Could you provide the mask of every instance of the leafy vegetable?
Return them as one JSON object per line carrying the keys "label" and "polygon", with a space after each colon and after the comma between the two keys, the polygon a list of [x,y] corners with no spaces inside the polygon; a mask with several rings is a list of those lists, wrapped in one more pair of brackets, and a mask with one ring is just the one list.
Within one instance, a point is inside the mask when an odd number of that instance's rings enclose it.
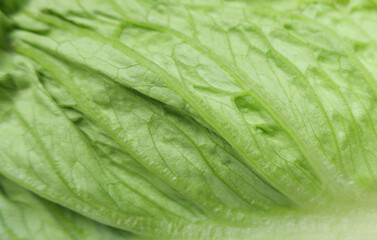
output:
{"label": "leafy vegetable", "polygon": [[0,232],[2,239],[36,239],[40,240],[59,239],[112,239],[116,240],[123,239],[133,239],[132,234],[117,230],[101,225],[70,211],[38,197],[3,177],[1,177],[0,214]]}
{"label": "leafy vegetable", "polygon": [[[376,27],[377,5],[372,1],[214,1],[90,0],[31,0],[13,15],[15,4],[0,5],[6,16],[1,15],[0,29],[9,34],[2,42],[11,41],[0,56],[0,173],[38,195],[85,216],[73,215],[74,225],[86,230],[88,224],[88,239],[97,238],[96,225],[121,238],[134,237],[126,232],[113,230],[86,218],[145,237],[164,239],[371,239],[376,233],[374,223],[377,219],[376,193],[377,93],[377,34]],[[50,204],[36,196],[38,209]],[[44,209],[41,218],[54,214],[54,210]],[[45,230],[54,232],[55,225],[51,224]],[[9,211],[10,207],[1,204],[0,208]],[[66,208],[56,207],[65,214]]]}

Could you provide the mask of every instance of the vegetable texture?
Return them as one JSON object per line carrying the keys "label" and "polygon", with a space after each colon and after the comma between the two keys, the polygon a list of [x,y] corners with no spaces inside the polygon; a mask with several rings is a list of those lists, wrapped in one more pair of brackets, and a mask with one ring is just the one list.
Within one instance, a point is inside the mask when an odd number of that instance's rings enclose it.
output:
{"label": "vegetable texture", "polygon": [[59,239],[97,239],[95,240],[110,239],[118,240],[125,239],[136,239],[133,235],[124,231],[120,231],[101,225],[57,205],[37,197],[28,191],[1,176],[1,187],[0,204],[1,210],[0,223],[0,230],[2,239],[36,239],[40,240]]}
{"label": "vegetable texture", "polygon": [[246,239],[373,239],[377,232],[377,86],[377,6],[375,1],[248,1],[60,0],[29,0],[18,6],[11,0],[0,4],[0,27],[2,51],[0,55],[0,166],[2,193],[0,200],[0,233],[7,239]]}

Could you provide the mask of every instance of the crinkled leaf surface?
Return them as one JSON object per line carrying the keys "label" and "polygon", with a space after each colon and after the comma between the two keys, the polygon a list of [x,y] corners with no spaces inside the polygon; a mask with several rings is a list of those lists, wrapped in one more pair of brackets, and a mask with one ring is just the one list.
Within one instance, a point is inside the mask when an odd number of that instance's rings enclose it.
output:
{"label": "crinkled leaf surface", "polygon": [[374,1],[214,1],[82,0],[30,0],[19,12],[12,15],[1,26],[13,26],[9,37],[13,51],[1,54],[0,91],[0,173],[43,197],[105,224],[145,236],[179,239],[348,239],[361,238],[372,239],[377,230],[373,226],[377,219],[376,193],[377,167],[377,132],[375,126],[377,118],[377,24],[377,7]]}
{"label": "crinkled leaf surface", "polygon": [[0,198],[0,234],[2,239],[7,240],[13,239],[32,240],[36,239],[40,240],[61,239],[99,239],[97,240],[108,239],[120,240],[127,239],[137,239],[131,234],[123,231],[110,228],[83,217],[78,214],[47,201],[37,196],[9,180],[1,176],[1,182],[0,187],[1,191]]}

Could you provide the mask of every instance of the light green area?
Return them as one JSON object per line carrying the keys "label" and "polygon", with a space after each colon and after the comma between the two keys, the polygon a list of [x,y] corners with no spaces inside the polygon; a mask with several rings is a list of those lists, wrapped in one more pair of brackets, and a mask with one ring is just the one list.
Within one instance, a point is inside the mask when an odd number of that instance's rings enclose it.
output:
{"label": "light green area", "polygon": [[[38,195],[88,217],[83,221],[96,228],[89,218],[110,226],[158,239],[375,239],[377,218],[377,129],[377,6],[375,1],[206,1],[184,0],[179,1],[131,0],[30,0],[16,14],[0,5],[8,17],[0,15],[0,31],[9,34],[2,42],[6,50],[0,56],[0,173]],[[74,226],[81,224],[81,220],[75,220]]]}
{"label": "light green area", "polygon": [[77,214],[56,204],[47,201],[3,177],[0,177],[0,235],[2,240],[49,240],[53,239],[62,240],[78,239],[97,240],[109,239],[113,240],[136,239],[134,235],[102,225]]}

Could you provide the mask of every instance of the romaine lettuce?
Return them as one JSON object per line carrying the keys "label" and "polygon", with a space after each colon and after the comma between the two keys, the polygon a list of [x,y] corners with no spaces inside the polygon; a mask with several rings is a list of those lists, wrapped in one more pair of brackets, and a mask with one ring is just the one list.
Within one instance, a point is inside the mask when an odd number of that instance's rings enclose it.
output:
{"label": "romaine lettuce", "polygon": [[[86,0],[29,0],[16,12],[10,3],[1,5],[0,29],[3,33],[0,74],[0,173],[41,197],[72,210],[82,215],[72,224],[82,228],[100,226],[121,239],[136,236],[163,239],[373,239],[377,231],[374,226],[377,221],[377,131],[375,125],[377,118],[377,9],[375,1],[254,1]],[[87,239],[95,239],[96,231],[91,229]],[[51,203],[34,196],[39,201],[38,206]],[[8,206],[0,204],[0,211],[9,211]],[[55,225],[51,224],[45,230],[51,232]],[[123,230],[115,230],[101,225],[104,224]],[[25,239],[39,239],[31,235]],[[19,223],[21,229],[28,223]]]}

